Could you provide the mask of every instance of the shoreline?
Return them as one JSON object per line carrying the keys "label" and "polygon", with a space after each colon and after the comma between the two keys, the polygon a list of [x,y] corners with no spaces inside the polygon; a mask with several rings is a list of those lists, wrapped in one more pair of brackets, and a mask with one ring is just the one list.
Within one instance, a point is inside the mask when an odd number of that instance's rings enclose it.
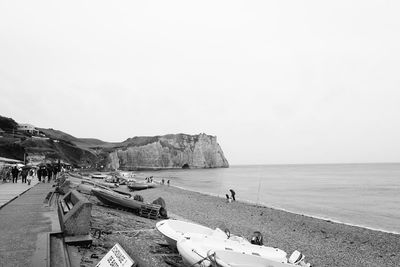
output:
{"label": "shoreline", "polygon": [[[156,172],[141,172],[147,176],[153,175],[155,179],[171,179],[171,185],[178,186],[183,189],[224,197],[231,187],[236,190],[240,199],[249,203],[264,206],[321,219],[388,233],[400,234],[400,229],[398,220],[400,213],[398,209],[396,188],[400,171],[400,164],[384,163],[381,164],[362,164],[366,167],[355,167],[343,166],[347,164],[337,164],[337,167],[328,167],[324,164],[309,164],[316,167],[306,167],[302,164],[292,165],[297,167],[279,167],[269,168],[263,164],[256,167],[249,165],[247,169],[241,165],[232,165],[230,170],[176,170]],[[375,179],[374,175],[381,177],[381,179]],[[282,176],[282,180],[275,178]]]}
{"label": "shoreline", "polygon": [[189,170],[208,169],[228,168],[231,166],[227,166],[206,167],[190,167],[186,168],[180,167],[148,167],[144,166],[130,167],[121,167],[117,170],[130,172],[137,171],[149,171],[149,172],[153,171],[158,172],[156,171],[175,170]]}
{"label": "shoreline", "polygon": [[[312,218],[322,220],[329,222],[362,228],[373,231],[377,231],[392,234],[399,235],[400,238],[400,232],[386,230],[367,226],[354,223],[348,223],[338,220],[327,217],[319,216],[315,216],[310,214],[297,212],[283,208],[275,206],[270,206],[265,204],[259,203],[254,202],[249,200],[240,200],[240,199],[236,202],[241,202],[245,204],[261,207],[269,208],[289,213],[296,215],[311,217]],[[225,197],[221,196],[220,195],[207,192],[203,192],[189,189],[178,186],[170,186],[181,190],[202,194],[210,196],[219,198],[225,200]],[[159,183],[159,181],[155,182]]]}

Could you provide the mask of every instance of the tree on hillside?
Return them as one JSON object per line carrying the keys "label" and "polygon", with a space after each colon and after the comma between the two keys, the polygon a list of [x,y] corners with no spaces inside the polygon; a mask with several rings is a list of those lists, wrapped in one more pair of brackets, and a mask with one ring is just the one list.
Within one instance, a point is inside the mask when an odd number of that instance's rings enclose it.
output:
{"label": "tree on hillside", "polygon": [[12,118],[8,118],[6,117],[0,116],[0,128],[4,130],[5,131],[12,131],[12,130],[17,128],[18,124],[18,123],[13,120]]}

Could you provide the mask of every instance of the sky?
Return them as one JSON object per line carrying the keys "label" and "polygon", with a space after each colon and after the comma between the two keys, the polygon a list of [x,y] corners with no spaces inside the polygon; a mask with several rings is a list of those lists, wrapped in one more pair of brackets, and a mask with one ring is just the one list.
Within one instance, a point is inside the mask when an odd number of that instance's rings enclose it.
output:
{"label": "sky", "polygon": [[41,128],[53,128],[81,138],[95,138],[112,142],[121,141],[134,136],[149,136],[176,133],[196,134],[205,133],[216,136],[230,164],[288,164],[323,163],[399,162],[400,156],[400,1],[339,0],[335,1],[299,0],[275,1],[102,1],[4,1],[0,2],[0,115],[12,118],[20,123],[29,123]]}

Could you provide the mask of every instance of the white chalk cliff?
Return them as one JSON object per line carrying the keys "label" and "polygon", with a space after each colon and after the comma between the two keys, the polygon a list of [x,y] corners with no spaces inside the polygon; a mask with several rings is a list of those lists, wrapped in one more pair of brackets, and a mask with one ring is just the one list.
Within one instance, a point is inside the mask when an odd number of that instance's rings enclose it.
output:
{"label": "white chalk cliff", "polygon": [[223,152],[217,141],[217,137],[204,134],[194,135],[176,134],[151,137],[137,137],[126,140],[123,147],[117,148],[108,155],[108,169],[122,169],[131,170],[135,169],[170,168],[208,168],[229,167],[229,163],[224,156]]}

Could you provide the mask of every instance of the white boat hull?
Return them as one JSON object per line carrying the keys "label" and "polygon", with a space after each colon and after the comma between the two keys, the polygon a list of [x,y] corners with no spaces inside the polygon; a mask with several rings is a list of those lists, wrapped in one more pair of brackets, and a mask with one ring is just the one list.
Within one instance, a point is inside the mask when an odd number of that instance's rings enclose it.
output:
{"label": "white boat hull", "polygon": [[156,223],[156,228],[164,237],[168,243],[172,248],[176,248],[177,241],[183,238],[184,234],[189,233],[195,233],[207,235],[211,235],[214,231],[213,229],[197,224],[193,223],[176,220],[164,220]]}
{"label": "white boat hull", "polygon": [[276,248],[254,245],[247,242],[242,242],[226,239],[215,238],[211,236],[202,236],[194,234],[187,234],[185,237],[177,242],[177,248],[185,264],[189,266],[193,265],[199,267],[210,266],[211,262],[207,257],[207,253],[211,250],[213,251],[226,250],[244,254],[251,255],[281,263],[287,263],[286,252]]}
{"label": "white boat hull", "polygon": [[294,267],[295,265],[287,263],[283,263],[275,261],[258,256],[250,255],[232,251],[225,251],[219,250],[221,251],[209,251],[208,254],[213,261],[219,267]]}

